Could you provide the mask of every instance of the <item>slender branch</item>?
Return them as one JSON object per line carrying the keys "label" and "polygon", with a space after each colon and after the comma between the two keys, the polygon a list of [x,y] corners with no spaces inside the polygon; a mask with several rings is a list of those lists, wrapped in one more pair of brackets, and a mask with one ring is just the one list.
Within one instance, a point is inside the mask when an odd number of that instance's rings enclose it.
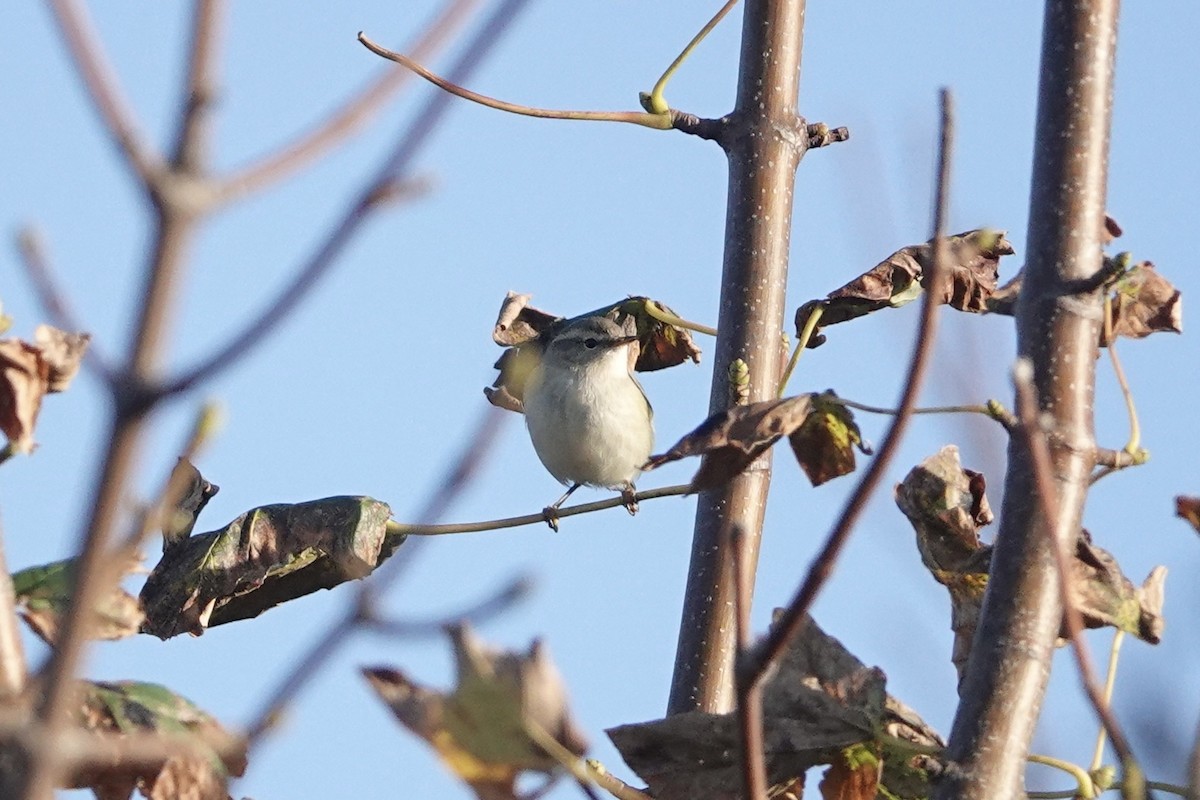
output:
{"label": "slender branch", "polygon": [[[61,288],[55,278],[43,239],[35,227],[24,227],[17,233],[17,244],[20,260],[41,304],[56,325],[62,329],[73,332],[81,332],[89,329],[80,323],[72,311],[66,298],[66,294]],[[96,342],[92,340],[84,356],[84,363],[96,371],[111,388],[115,383],[115,376],[110,363],[99,351]]]}
{"label": "slender branch", "polygon": [[[1110,647],[1108,664],[1103,692],[1103,699],[1106,706],[1110,706],[1114,690],[1118,667],[1120,649],[1125,637],[1125,630],[1115,629]],[[1101,724],[1089,769],[1094,772],[1102,766],[1104,753],[1107,740],[1107,729]]]}
{"label": "slender branch", "polygon": [[650,93],[644,96],[643,105],[649,112],[659,115],[669,113],[670,108],[664,97],[664,91],[667,84],[680,67],[695,49],[724,18],[740,0],[728,0],[689,42],[676,58],[672,62],[657,81]]}
{"label": "slender branch", "polygon": [[361,626],[372,631],[392,636],[412,638],[419,637],[444,636],[447,625],[464,622],[475,626],[509,610],[512,606],[529,596],[533,587],[533,580],[528,577],[521,577],[511,581],[488,597],[453,613],[436,619],[426,620],[392,619],[379,616],[375,609],[369,607],[365,613],[361,613]]}
{"label": "slender branch", "polygon": [[369,39],[364,33],[360,32],[357,37],[365,47],[376,55],[400,64],[451,95],[497,110],[524,116],[540,118],[589,121],[605,121],[629,123],[660,130],[669,130],[674,126],[671,114],[658,114],[643,112],[556,110],[533,107],[500,100],[466,89],[453,79],[441,77],[407,56],[387,49]]}
{"label": "slender branch", "polygon": [[747,673],[755,683],[761,683],[769,667],[779,659],[804,622],[812,603],[828,578],[858,519],[897,451],[914,408],[932,356],[941,296],[940,284],[947,276],[947,260],[945,235],[950,177],[950,154],[954,133],[953,101],[948,89],[941,92],[941,128],[933,228],[933,257],[927,274],[916,340],[898,410],[878,452],[849,499],[842,513],[792,601],[762,643],[758,645],[747,660]]}
{"label": "slender branch", "polygon": [[[378,197],[409,169],[416,155],[443,118],[449,106],[450,95],[438,93],[430,99],[349,209],[283,290],[257,315],[225,344],[182,375],[161,385],[157,391],[160,396],[170,396],[187,390],[212,377],[244,357],[284,320],[328,272],[349,241],[377,205]],[[462,80],[469,76],[491,50],[511,21],[528,0],[504,0],[487,19],[478,34],[464,48],[464,53],[449,73],[456,80]]]}
{"label": "slender branch", "polygon": [[[402,574],[402,566],[412,562],[413,542],[374,573],[370,581],[361,584],[346,613],[335,619],[284,677],[253,717],[245,735],[249,747],[255,744],[274,724],[287,705],[308,683],[359,627],[370,626],[375,617],[375,599]],[[432,519],[442,514],[465,488],[493,442],[500,412],[489,406],[476,430],[470,437],[427,502],[421,515],[421,519]]]}
{"label": "slender branch", "polygon": [[1077,789],[1064,795],[1058,792],[1046,793],[1055,797],[1061,796],[1087,798],[1095,798],[1098,794],[1088,771],[1073,763],[1047,756],[1032,753],[1026,758],[1029,762],[1051,767],[1067,773],[1075,779],[1077,784]]}
{"label": "slender branch", "polygon": [[[235,199],[284,179],[350,137],[381,108],[387,99],[407,83],[412,73],[405,70],[393,68],[385,70],[369,84],[309,130],[302,133],[294,140],[279,147],[260,161],[249,165],[222,179],[218,191],[223,200]],[[471,12],[478,4],[478,0],[449,0],[440,13],[412,46],[413,57],[422,60],[430,58],[469,17]]]}
{"label": "slender branch", "polygon": [[585,764],[588,771],[588,775],[591,780],[618,800],[652,800],[651,796],[629,785],[608,771],[597,759],[586,759]]}
{"label": "slender branch", "polygon": [[77,0],[50,0],[49,4],[69,53],[107,132],[123,155],[131,170],[148,190],[162,168],[162,159],[141,137],[133,114],[128,103],[122,95],[116,74],[105,56],[94,29],[83,5]]}
{"label": "slender branch", "polygon": [[[969,413],[983,415],[997,422],[1008,431],[1012,432],[1017,426],[1016,419],[996,401],[990,401],[982,405],[965,405],[915,408],[910,412],[914,415]],[[893,416],[899,412],[895,409],[865,404],[838,397],[837,401],[846,407],[870,413]]]}
{"label": "slender branch", "polygon": [[1107,349],[1110,357],[1111,364],[1125,403],[1130,427],[1130,435],[1124,451],[1132,456],[1140,451],[1140,424],[1133,396],[1119,357],[1117,352],[1116,339],[1111,330],[1112,321],[1111,296],[1106,294],[1104,305],[1104,321],[1106,332]]}
{"label": "slender branch", "polygon": [[[216,21],[221,5],[219,0],[198,0],[193,18],[192,39],[176,146],[168,173],[144,174],[157,217],[152,247],[144,275],[138,319],[133,331],[124,375],[113,384],[114,405],[109,440],[97,478],[89,517],[80,537],[82,544],[76,563],[76,581],[37,709],[37,719],[45,728],[47,742],[68,726],[77,688],[72,681],[83,659],[91,610],[107,588],[106,554],[121,510],[122,499],[137,459],[146,420],[156,401],[144,389],[157,376],[183,264],[199,218],[205,208],[195,190],[204,183],[205,171],[202,162],[214,81]],[[36,800],[51,796],[62,766],[59,752],[42,744],[30,753],[29,769],[19,780],[25,783],[21,795]]]}
{"label": "slender branch", "polygon": [[[389,521],[387,530],[388,536],[433,536],[480,532],[537,524],[545,524],[546,518],[544,511],[525,515],[477,522],[434,525],[408,524]],[[607,499],[561,508],[557,510],[557,518],[562,518],[625,506],[627,501],[620,496]],[[690,484],[663,487],[638,492],[633,495],[633,500],[638,503],[663,497],[687,495],[693,491]]]}
{"label": "slender branch", "polygon": [[[1129,742],[1103,694],[1084,637],[1084,619],[1075,601],[1069,557],[1061,536],[1055,534],[1062,524],[1057,490],[1052,477],[1053,464],[1049,446],[1039,426],[1037,417],[1039,405],[1033,383],[1032,370],[1027,360],[1020,360],[1014,370],[1018,416],[1021,421],[1020,430],[1032,464],[1040,509],[1047,522],[1045,528],[1058,577],[1059,597],[1067,630],[1085,692],[1109,736],[1125,770],[1136,764]],[[1144,784],[1140,793],[1133,796],[1145,796]],[[1133,775],[1140,775],[1140,771],[1134,770]]]}

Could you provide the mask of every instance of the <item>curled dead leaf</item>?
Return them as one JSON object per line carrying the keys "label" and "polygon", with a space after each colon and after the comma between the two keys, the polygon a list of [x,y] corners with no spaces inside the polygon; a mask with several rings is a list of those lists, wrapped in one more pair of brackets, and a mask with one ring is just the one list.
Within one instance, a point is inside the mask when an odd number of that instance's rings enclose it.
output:
{"label": "curled dead leaf", "polygon": [[[849,749],[861,745],[883,754],[884,765],[890,756],[897,769],[880,773],[882,786],[891,792],[890,778],[895,778],[907,787],[923,783],[925,794],[898,794],[903,797],[928,796],[930,771],[914,764],[911,749],[901,753],[894,742],[881,741],[881,732],[911,742],[923,738],[941,748],[940,738],[906,707],[886,695],[884,673],[877,668],[866,667],[837,641],[825,633],[809,618],[762,689],[764,750],[768,780],[774,787],[792,784],[814,765],[835,763]],[[659,800],[680,800],[702,797],[708,800],[731,800],[742,797],[741,752],[736,715],[688,712],[649,722],[616,727],[606,731],[628,765],[648,784],[651,794]]]}
{"label": "curled dead leaf", "polygon": [[86,333],[69,333],[49,325],[41,324],[34,330],[34,343],[41,351],[42,357],[49,366],[48,385],[47,393],[55,393],[65,391],[79,370],[83,358],[90,343],[91,335]]}
{"label": "curled dead leaf", "polygon": [[215,494],[219,492],[219,486],[207,481],[199,471],[190,461],[181,457],[177,461],[169,481],[164,505],[162,530],[164,551],[179,541],[190,536],[199,514]]}
{"label": "curled dead leaf", "polygon": [[[933,246],[932,241],[902,248],[874,267],[831,293],[823,300],[810,301],[799,308],[795,318],[797,337],[803,340],[805,330],[818,310],[820,316],[806,343],[809,348],[818,347],[826,339],[819,329],[825,326],[841,323],[885,308],[902,306],[919,297],[924,289],[925,274],[932,260]],[[947,237],[949,275],[945,282],[939,302],[961,311],[982,312],[986,310],[988,300],[996,289],[1000,259],[1015,252],[1004,232],[992,229],[976,229]]]}
{"label": "curled dead leaf", "polygon": [[417,685],[398,670],[382,667],[363,669],[364,676],[402,725],[431,745],[443,762],[482,798],[516,798],[516,778],[523,772],[553,773],[559,769],[559,763],[533,742],[526,731],[536,724],[576,756],[584,754],[587,745],[568,708],[565,687],[545,647],[536,639],[526,652],[501,651],[488,647],[464,624],[450,629],[457,668],[457,684],[451,692],[440,692]]}
{"label": "curled dead leaf", "polygon": [[220,530],[194,535],[167,549],[142,588],[141,599],[146,615],[141,631],[166,639],[185,632],[200,636],[208,627],[253,617],[283,602],[366,576],[395,550],[396,543],[387,541],[386,526],[391,511],[385,503],[366,497],[334,497],[302,503],[266,505],[246,512]]}
{"label": "curled dead leaf", "polygon": [[19,339],[0,340],[0,428],[9,440],[11,449],[19,453],[30,453],[35,446],[34,433],[44,394],[64,391],[76,373],[90,339],[89,334],[70,334],[47,325],[40,325],[35,332],[35,344],[30,344]]}
{"label": "curled dead leaf", "polygon": [[[242,776],[246,767],[246,745],[193,703],[158,684],[124,681],[120,682],[83,682],[81,686],[82,703],[76,714],[79,724],[93,733],[91,748],[98,755],[71,769],[63,788],[90,788],[103,797],[128,796],[136,789],[152,800],[187,797],[197,800],[227,800],[229,776]],[[150,758],[134,746],[139,737],[152,737],[159,745],[155,751],[167,751]],[[160,746],[164,743],[175,744],[175,748]]]}
{"label": "curled dead leaf", "polygon": [[1141,262],[1128,270],[1122,278],[1116,282],[1111,297],[1112,320],[1111,339],[1102,328],[1101,335],[1101,346],[1107,346],[1115,337],[1142,338],[1156,332],[1182,333],[1182,311],[1181,292],[1162,276],[1150,262]]}
{"label": "curled dead leaf", "polygon": [[693,455],[703,455],[704,459],[692,482],[692,491],[702,491],[722,484],[744,471],[761,455],[784,436],[788,438],[796,458],[814,486],[853,470],[855,465],[852,447],[863,449],[861,437],[850,412],[838,402],[835,394],[828,392],[819,394],[808,394],[732,407],[713,415],[664,453],[652,456],[643,468],[650,470],[669,462]]}
{"label": "curled dead leaf", "polygon": [[532,295],[509,291],[504,299],[493,330],[493,340],[499,345],[508,347],[521,345],[536,339],[556,326],[563,318],[535,308],[529,305]]}
{"label": "curled dead leaf", "polygon": [[1176,508],[1176,515],[1189,523],[1200,534],[1200,497],[1192,497],[1180,495],[1175,498]]}
{"label": "curled dead leaf", "polygon": [[[73,590],[76,570],[75,559],[68,559],[18,571],[11,576],[19,615],[41,639],[51,645],[55,644],[61,623],[67,613]],[[117,640],[137,633],[144,617],[139,600],[118,586],[113,588],[96,606],[88,631],[89,638],[104,640]],[[138,567],[139,561],[133,560],[125,566],[123,574],[127,574]]]}

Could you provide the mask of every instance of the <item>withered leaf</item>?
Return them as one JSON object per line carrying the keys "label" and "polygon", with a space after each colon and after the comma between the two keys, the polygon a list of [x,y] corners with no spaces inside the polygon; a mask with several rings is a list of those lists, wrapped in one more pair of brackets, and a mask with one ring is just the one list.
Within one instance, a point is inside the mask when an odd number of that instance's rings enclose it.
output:
{"label": "withered leaf", "polygon": [[704,459],[691,484],[692,491],[701,491],[723,484],[745,470],[763,453],[786,435],[795,455],[814,486],[854,470],[853,445],[862,449],[861,437],[849,411],[839,403],[832,391],[819,394],[803,394],[788,398],[735,406],[714,414],[663,454],[652,456],[643,469],[650,470],[669,462],[693,455],[703,455]]}
{"label": "withered leaf", "polygon": [[84,355],[90,343],[91,335],[86,333],[69,333],[49,325],[41,324],[34,330],[34,343],[41,351],[42,357],[49,366],[48,393],[55,393],[65,391],[79,370]]}
{"label": "withered leaf", "polygon": [[993,516],[984,493],[985,485],[982,475],[961,467],[957,446],[949,445],[911,470],[894,491],[896,503],[913,526],[923,564],[935,579],[949,589],[951,601],[951,626],[954,633],[952,658],[961,682],[979,618],[990,562],[991,548],[981,544],[978,528],[993,521]]}
{"label": "withered leaf", "polygon": [[163,524],[162,528],[164,552],[179,541],[190,536],[199,514],[215,494],[219,492],[219,486],[207,481],[199,471],[190,461],[181,457],[177,461],[168,482],[166,506],[163,512]]}
{"label": "withered leaf", "polygon": [[689,360],[696,364],[700,362],[701,351],[696,345],[688,329],[663,321],[659,317],[678,318],[677,314],[664,304],[646,297],[635,296],[619,303],[609,315],[619,324],[628,318],[634,321],[640,347],[638,357],[634,367],[636,371],[653,371],[675,366]]}
{"label": "withered leaf", "polygon": [[882,763],[874,747],[862,744],[843,749],[826,770],[819,785],[823,800],[875,800],[880,779]]}
{"label": "withered leaf", "polygon": [[[799,307],[795,320],[797,335],[801,339],[812,314],[819,308],[822,312],[817,327],[805,346],[813,348],[825,341],[820,328],[854,319],[884,308],[901,306],[918,298],[924,289],[925,273],[932,261],[933,247],[931,242],[902,248],[874,267],[820,300],[811,301]],[[999,260],[1014,251],[1004,232],[991,229],[976,229],[947,237],[949,275],[939,301],[961,311],[980,312],[986,310],[987,300],[996,289]]]}
{"label": "withered leaf", "polygon": [[1176,515],[1191,524],[1196,531],[1200,534],[1200,497],[1181,496],[1175,497],[1176,507]]}
{"label": "withered leaf", "polygon": [[547,344],[562,328],[579,319],[592,316],[607,316],[639,337],[639,348],[633,368],[637,371],[652,371],[674,366],[689,360],[699,363],[700,352],[687,329],[661,320],[679,318],[666,305],[645,297],[630,297],[570,319],[563,318],[528,306],[532,296],[509,291],[503,303],[493,333],[493,341],[507,348],[493,367],[501,372],[491,386],[483,390],[491,404],[510,411],[523,412],[524,387],[532,370],[536,368]]}
{"label": "withered leaf", "polygon": [[1151,644],[1159,643],[1165,623],[1162,615],[1163,603],[1163,588],[1167,570],[1162,565],[1153,569],[1141,587],[1135,587],[1123,573],[1111,553],[1093,544],[1089,533],[1083,529],[1077,543],[1075,558],[1072,562],[1072,585],[1074,602],[1083,614],[1085,627],[1094,628],[1109,626],[1123,630]]}
{"label": "withered leaf", "polygon": [[[226,800],[228,776],[242,776],[246,766],[246,746],[211,717],[184,698],[157,684],[122,681],[113,683],[82,683],[82,704],[76,715],[80,725],[96,734],[96,748],[111,746],[111,756],[75,769],[67,778],[64,788],[91,788],[101,797],[127,797],[135,788],[152,800],[187,797],[197,800]],[[119,747],[124,741],[136,736],[154,736],[161,740],[178,742],[179,754],[156,759]]]}
{"label": "withered leaf", "polygon": [[[61,622],[67,611],[73,590],[76,569],[74,558],[22,570],[13,574],[12,579],[19,614],[35,633],[50,645],[55,643]],[[120,587],[115,588],[97,604],[88,631],[90,638],[106,640],[120,639],[137,633],[144,617],[139,601]],[[136,568],[137,561],[127,565],[126,572]]]}
{"label": "withered leaf", "polygon": [[266,505],[246,512],[220,530],[194,535],[167,549],[142,588],[141,599],[146,615],[141,631],[166,639],[184,632],[200,635],[206,628],[256,616],[280,603],[366,576],[395,550],[399,543],[387,540],[386,524],[390,514],[389,506],[372,498],[344,496],[293,504]]}
{"label": "withered leaf", "polygon": [[[768,781],[773,785],[786,784],[817,764],[829,763],[847,748],[863,743],[877,746],[880,731],[896,729],[885,689],[885,677],[879,669],[866,667],[809,619],[781,660],[777,672],[766,681],[763,692],[764,746]],[[647,784],[656,800],[679,800],[702,797],[706,800],[729,800],[742,797],[741,752],[736,715],[689,712],[646,723],[620,726],[606,731],[626,762]]]}
{"label": "withered leaf", "polygon": [[529,305],[532,295],[508,291],[503,302],[493,330],[493,341],[502,346],[509,347],[524,344],[533,340],[555,327],[563,318],[535,308]]}
{"label": "withered leaf", "polygon": [[364,668],[364,676],[404,726],[431,745],[446,766],[473,788],[479,797],[494,800],[517,797],[515,783],[521,772],[553,773],[560,765],[529,738],[527,726],[537,725],[575,755],[582,755],[588,747],[568,708],[565,687],[544,646],[536,639],[526,653],[499,651],[486,646],[465,624],[450,629],[457,667],[457,685],[451,692],[439,692],[417,685],[400,672],[390,668]]}
{"label": "withered leaf", "polygon": [[[1155,332],[1182,332],[1182,315],[1181,292],[1158,273],[1151,262],[1141,262],[1133,267],[1115,284],[1112,296],[1112,337],[1143,338]],[[1111,341],[1102,328],[1101,337],[1101,346],[1107,346]]]}
{"label": "withered leaf", "polygon": [[797,459],[813,486],[818,486],[832,479],[853,472],[856,466],[854,450],[859,449],[868,455],[871,451],[865,446],[851,411],[839,402],[833,391],[812,395],[812,410],[799,429],[789,435],[789,441]]}
{"label": "withered leaf", "polygon": [[18,339],[0,340],[0,426],[15,451],[21,453],[31,452],[34,446],[33,436],[42,400],[49,387],[50,367],[40,354],[40,349]]}

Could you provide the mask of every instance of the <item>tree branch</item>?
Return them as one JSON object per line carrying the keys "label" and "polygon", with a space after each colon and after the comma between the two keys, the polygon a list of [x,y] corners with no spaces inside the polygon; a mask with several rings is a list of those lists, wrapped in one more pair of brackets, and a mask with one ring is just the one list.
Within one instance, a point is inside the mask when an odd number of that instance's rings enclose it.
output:
{"label": "tree branch", "polygon": [[[728,158],[729,182],[719,318],[709,413],[721,411],[730,403],[726,369],[741,357],[749,367],[748,403],[774,398],[781,372],[781,341],[796,168],[807,147],[806,124],[796,113],[803,37],[804,0],[747,0],[744,10],[740,71],[735,109],[722,123],[720,142]],[[724,486],[701,493],[697,506],[690,565],[668,709],[669,714],[696,709],[719,714],[731,710],[734,700],[733,660],[736,649],[734,616],[735,594],[726,565],[731,561],[726,527],[737,526],[744,532],[746,575],[754,575],[771,472],[769,454]]]}
{"label": "tree branch", "polygon": [[[405,85],[411,76],[409,71],[393,68],[383,70],[380,75],[315,126],[261,159],[220,180],[219,193],[223,200],[236,199],[286,178],[351,136],[384,104],[388,97]],[[466,20],[479,0],[449,0],[439,15],[425,30],[411,48],[415,59],[428,59]]]}
{"label": "tree branch", "polygon": [[1093,423],[1094,376],[1102,313],[1100,287],[1078,292],[1101,272],[1107,167],[1118,7],[1118,0],[1048,0],[1045,12],[1025,276],[1017,304],[1018,353],[1032,361],[1035,387],[1047,422],[1058,508],[1055,519],[1048,519],[1036,501],[1036,476],[1028,449],[1014,437],[1010,443],[1001,522],[977,632],[960,688],[961,698],[946,753],[955,766],[935,789],[935,800],[977,800],[1023,794],[1025,763],[1049,674],[1053,645],[1063,617],[1048,533],[1069,548],[1075,547],[1095,451]]}

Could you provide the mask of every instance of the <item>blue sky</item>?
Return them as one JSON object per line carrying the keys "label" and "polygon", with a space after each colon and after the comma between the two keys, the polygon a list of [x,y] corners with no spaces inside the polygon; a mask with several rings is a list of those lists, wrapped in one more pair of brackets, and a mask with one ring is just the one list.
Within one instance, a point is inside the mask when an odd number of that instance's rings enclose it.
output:
{"label": "blue sky", "polygon": [[[409,520],[476,423],[498,351],[489,334],[504,291],[530,292],[539,307],[570,316],[631,294],[652,295],[694,320],[715,324],[725,202],[726,162],[711,142],[628,126],[528,120],[459,102],[417,162],[430,193],[373,218],[297,314],[239,365],[158,416],[139,471],[139,491],[158,485],[201,397],[221,401],[228,423],[198,464],[221,489],[198,526],[212,530],[253,506],[351,493],[377,496]],[[959,116],[950,228],[1006,228],[1018,254],[1001,265],[1005,279],[1023,262],[1041,22],[1040,4],[812,4],[808,10],[800,106],[807,119],[851,128],[850,142],[807,154],[798,175],[788,310],[834,289],[900,247],[928,238],[938,87],[953,89]],[[602,762],[629,778],[602,729],[660,716],[665,708],[690,545],[693,501],[667,497],[630,518],[621,510],[567,520],[558,535],[539,527],[444,538],[427,546],[386,603],[394,614],[433,618],[470,602],[520,573],[536,579],[534,595],[480,633],[512,648],[543,635],[569,684],[576,711]],[[5,111],[0,222],[8,233],[29,222],[41,228],[74,307],[107,353],[120,352],[131,328],[149,226],[140,196],[96,121],[41,3],[10,3],[0,33],[0,105]],[[1155,564],[1168,565],[1165,641],[1158,647],[1127,643],[1116,701],[1156,779],[1179,781],[1200,701],[1200,638],[1191,627],[1198,542],[1173,515],[1173,495],[1200,492],[1194,467],[1200,428],[1190,423],[1200,350],[1191,338],[1161,335],[1119,346],[1137,400],[1150,464],[1104,480],[1088,502],[1087,526],[1138,583]],[[1127,232],[1117,245],[1155,263],[1188,296],[1200,288],[1193,249],[1200,167],[1190,133],[1200,126],[1194,5],[1127,3],[1121,20],[1108,207]],[[430,2],[261,3],[231,5],[212,158],[218,171],[244,164],[290,138],[382,65],[354,39],[359,29],[392,48],[410,41],[436,7]],[[362,635],[334,659],[252,761],[235,797],[466,797],[421,744],[396,727],[356,673],[359,665],[391,664],[434,686],[450,682],[448,647],[440,640],[392,640]],[[261,307],[319,241],[432,88],[415,83],[366,130],[317,167],[213,218],[196,240],[169,346],[169,365],[180,369],[215,348]],[[504,99],[551,107],[629,110],[711,11],[690,4],[532,2],[470,85]],[[922,570],[909,528],[885,490],[876,497],[815,613],[824,628],[889,676],[889,689],[947,733],[956,703],[946,593]],[[353,595],[345,588],[305,598],[250,621],[163,643],[146,636],[91,648],[87,676],[161,681],[236,727]],[[35,454],[2,467],[5,553],[14,569],[63,557],[73,552],[109,409],[98,382],[89,376],[44,406]],[[171,130],[188,15],[183,4],[93,7],[99,31],[145,134],[163,147]],[[781,451],[769,508],[753,619],[759,630],[793,591],[854,482],[846,478],[813,490]],[[830,329],[829,342],[803,359],[792,390],[834,389],[853,400],[886,405],[896,400],[918,311],[915,305]],[[1010,400],[1006,374],[1015,349],[1010,320],[947,315],[927,404]],[[468,521],[537,511],[560,492],[537,461],[519,418],[512,415],[481,475],[448,516]],[[741,10],[736,10],[691,59],[667,91],[672,106],[708,117],[728,112],[733,98]],[[950,441],[961,446],[965,465],[985,472],[998,510],[1005,458],[1003,436],[984,420],[924,418],[914,425],[888,483]],[[1086,764],[1095,730],[1070,663],[1061,653],[1036,748]],[[646,375],[662,450],[705,417],[712,363]],[[0,299],[23,337],[44,317],[10,247],[0,249]],[[1128,431],[1109,363],[1100,360],[1096,417],[1100,442],[1120,448]],[[683,462],[641,479],[642,488],[686,481],[696,464]],[[887,421],[862,415],[863,434],[878,442]],[[1093,633],[1093,648],[1106,649],[1108,633]]]}

